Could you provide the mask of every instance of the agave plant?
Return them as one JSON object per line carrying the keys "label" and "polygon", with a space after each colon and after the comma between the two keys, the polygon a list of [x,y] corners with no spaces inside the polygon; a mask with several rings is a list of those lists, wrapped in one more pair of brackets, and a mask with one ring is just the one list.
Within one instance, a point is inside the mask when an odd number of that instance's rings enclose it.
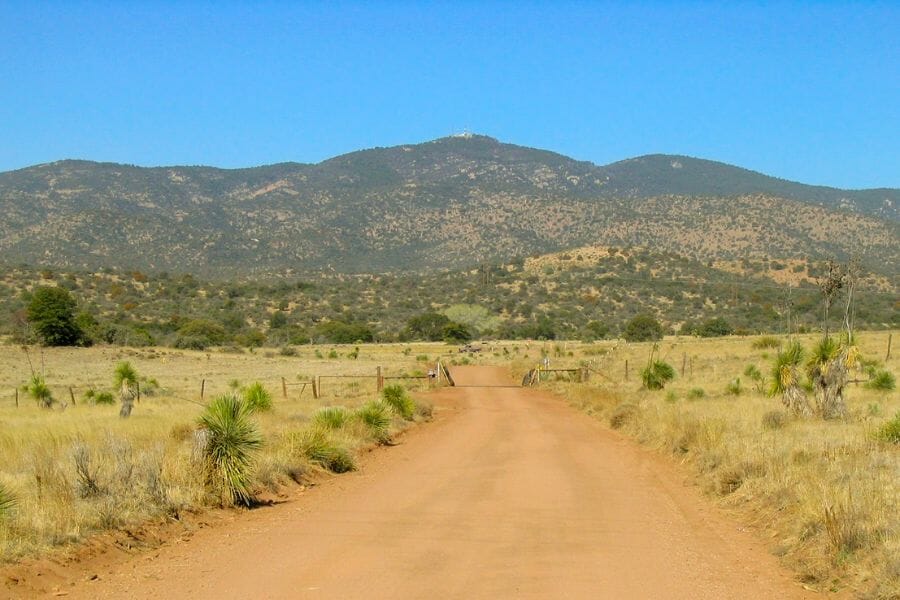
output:
{"label": "agave plant", "polygon": [[320,409],[314,414],[312,419],[314,423],[331,429],[341,429],[349,420],[351,415],[345,407],[341,406],[328,406]]}
{"label": "agave plant", "polygon": [[213,400],[199,419],[199,423],[206,433],[203,451],[206,462],[208,481],[212,488],[220,494],[223,504],[238,504],[249,505],[252,500],[250,481],[254,453],[262,446],[262,438],[255,424],[251,419],[252,411],[244,401],[234,395],[226,394]]}

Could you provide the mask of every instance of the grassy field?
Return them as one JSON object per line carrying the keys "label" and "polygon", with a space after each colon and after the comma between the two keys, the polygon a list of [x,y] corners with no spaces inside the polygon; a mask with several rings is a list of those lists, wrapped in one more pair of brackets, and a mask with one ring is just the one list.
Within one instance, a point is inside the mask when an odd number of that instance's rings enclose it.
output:
{"label": "grassy field", "polygon": [[[111,348],[29,350],[28,357],[19,346],[0,346],[0,484],[14,495],[17,504],[0,519],[0,557],[8,560],[45,551],[52,547],[80,540],[91,533],[217,504],[198,470],[196,428],[203,406],[200,395],[203,379],[205,402],[234,388],[259,381],[270,391],[275,407],[254,417],[265,440],[253,467],[253,488],[256,493],[277,492],[281,486],[324,467],[339,470],[347,465],[333,465],[309,452],[311,432],[315,432],[314,414],[323,406],[342,406],[352,409],[378,397],[374,376],[379,365],[386,377],[423,374],[439,353],[448,351],[443,344],[365,346],[355,352],[353,347],[298,347],[294,357],[263,351],[248,353],[195,352],[153,348],[136,350]],[[119,418],[119,405],[96,405],[85,397],[87,390],[111,390],[115,365],[127,359],[142,377],[143,394],[130,419]],[[364,428],[349,425],[326,433],[317,442],[331,445],[330,453],[350,462],[356,449],[378,443]],[[42,367],[55,401],[52,409],[41,409],[22,389],[33,369],[41,372]],[[310,385],[301,392],[300,382],[317,375],[321,378],[322,397],[313,400]],[[412,391],[428,387],[428,380],[386,380],[386,384],[401,382]],[[394,416],[390,431],[405,427],[404,419]],[[327,375],[368,375],[364,378],[327,378]],[[287,383],[288,397],[283,397],[282,376]],[[19,407],[15,405],[15,389],[19,388]]]}
{"label": "grassy field", "polygon": [[[639,441],[670,455],[689,466],[704,490],[770,541],[771,549],[810,586],[825,590],[851,588],[861,597],[900,599],[900,446],[877,440],[877,431],[900,410],[900,392],[869,390],[861,384],[850,384],[846,394],[850,416],[841,421],[797,420],[783,415],[779,399],[767,397],[745,373],[752,364],[768,379],[776,349],[753,347],[757,337],[709,339],[669,338],[659,343],[661,357],[675,368],[676,378],[660,392],[643,390],[638,371],[646,365],[652,344],[599,343],[588,346],[572,344],[547,344],[542,351],[550,357],[552,367],[591,365],[592,373],[588,384],[570,383],[565,376],[540,384],[565,396],[571,403]],[[885,359],[888,332],[861,334],[859,343],[863,356]],[[513,362],[513,373],[518,377],[533,366],[540,352],[531,351],[531,357]],[[900,372],[896,350],[885,366],[895,374]],[[808,348],[818,337],[804,335],[801,339]],[[628,361],[629,375],[626,381],[624,362]]]}
{"label": "grassy field", "polygon": [[[200,380],[205,380],[205,400],[231,390],[234,382],[260,381],[273,393],[274,410],[256,416],[265,441],[253,471],[253,490],[264,495],[323,467],[302,450],[317,410],[325,406],[357,407],[376,397],[374,374],[379,365],[387,376],[424,373],[439,355],[449,363],[507,364],[517,381],[546,356],[552,368],[589,367],[590,381],[576,384],[565,374],[548,374],[540,385],[638,441],[671,455],[694,473],[700,486],[716,501],[770,542],[771,549],[810,586],[822,590],[850,588],[866,598],[900,598],[900,448],[877,438],[877,433],[900,409],[898,391],[877,391],[852,383],[846,393],[850,416],[840,421],[798,420],[782,414],[780,400],[762,393],[768,383],[749,376],[751,365],[767,379],[777,347],[759,347],[759,337],[731,337],[718,339],[668,338],[658,344],[661,358],[675,367],[676,378],[660,391],[643,390],[638,372],[646,363],[653,344],[550,342],[491,342],[477,355],[450,354],[452,348],[442,344],[362,345],[354,359],[354,347],[302,346],[293,357],[262,349],[254,353],[191,352],[166,349],[47,349],[42,356],[46,377],[56,399],[69,404],[41,410],[20,391],[20,407],[14,407],[13,392],[31,373],[24,352],[16,346],[0,346],[0,484],[14,492],[18,505],[0,525],[0,553],[9,560],[80,539],[96,531],[198,509],[216,504],[197,472],[195,429],[200,412]],[[83,399],[86,389],[110,389],[115,364],[128,359],[143,377],[146,392],[160,385],[153,395],[144,395],[130,419],[119,419],[117,406],[95,406]],[[378,442],[359,427],[347,426],[328,433],[330,442],[350,452]],[[888,332],[861,334],[860,347],[864,357],[879,358],[895,375],[899,370],[896,355],[884,363]],[[282,376],[289,384],[338,373],[368,375],[368,379],[322,379],[323,397],[315,401],[309,391],[290,384],[287,398],[282,398]],[[40,371],[41,355],[31,348],[31,363]],[[413,389],[427,387],[425,380],[407,380]],[[394,417],[392,428],[404,428],[404,420]],[[68,386],[72,386],[77,404],[72,406]],[[800,338],[808,348],[817,337]]]}

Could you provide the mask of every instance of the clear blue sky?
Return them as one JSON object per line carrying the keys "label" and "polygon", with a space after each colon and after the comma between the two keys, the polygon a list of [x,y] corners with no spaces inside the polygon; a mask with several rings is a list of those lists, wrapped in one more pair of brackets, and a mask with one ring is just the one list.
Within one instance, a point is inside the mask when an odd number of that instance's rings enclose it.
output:
{"label": "clear blue sky", "polygon": [[845,187],[900,187],[900,3],[746,3],[444,2],[301,3],[297,2],[0,2],[0,171],[70,157],[148,165],[195,164],[235,167],[286,161],[313,162],[356,149],[430,140],[466,129],[514,143],[549,149],[600,164],[646,153],[676,153],[720,160],[793,180]]}

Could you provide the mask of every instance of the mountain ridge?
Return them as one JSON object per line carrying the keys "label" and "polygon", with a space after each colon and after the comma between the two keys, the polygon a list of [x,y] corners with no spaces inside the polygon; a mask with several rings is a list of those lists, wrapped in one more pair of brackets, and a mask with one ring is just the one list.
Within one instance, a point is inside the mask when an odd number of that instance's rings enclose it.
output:
{"label": "mountain ridge", "polygon": [[436,139],[430,142],[354,151],[313,164],[289,162],[235,169],[200,166],[143,167],[69,159],[0,174],[0,208],[6,216],[0,224],[0,261],[86,269],[112,266],[224,275],[294,268],[357,271],[450,268],[492,260],[504,260],[588,244],[629,245],[656,244],[702,261],[767,256],[786,258],[865,255],[872,266],[896,271],[900,190],[845,190],[794,183],[714,161],[674,155],[648,155],[599,166],[550,151],[503,143],[486,136],[467,135]]}

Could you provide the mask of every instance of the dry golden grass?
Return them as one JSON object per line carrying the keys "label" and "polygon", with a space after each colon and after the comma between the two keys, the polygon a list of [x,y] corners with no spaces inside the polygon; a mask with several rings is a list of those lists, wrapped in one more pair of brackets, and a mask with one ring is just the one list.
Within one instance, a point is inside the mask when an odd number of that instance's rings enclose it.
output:
{"label": "dry golden grass", "polygon": [[[773,349],[753,349],[752,338],[727,338],[712,340],[673,338],[660,342],[661,355],[679,374],[662,392],[642,391],[638,370],[646,363],[652,344],[599,343],[591,345],[545,344],[553,368],[589,363],[596,371],[587,385],[552,380],[542,384],[566,396],[574,404],[643,443],[670,454],[692,467],[702,488],[769,539],[773,550],[809,585],[825,590],[849,587],[864,598],[899,598],[900,590],[900,447],[876,441],[874,432],[900,409],[900,392],[878,392],[851,383],[846,394],[850,416],[846,421],[796,420],[780,413],[780,400],[759,392],[743,372],[752,363],[768,378]],[[863,356],[884,359],[888,333],[864,333],[859,337]],[[516,361],[512,367],[517,375],[534,365],[535,351],[529,361]],[[741,379],[742,392],[736,396],[725,390],[736,377]],[[897,375],[899,371],[896,351],[886,367]],[[803,342],[808,348],[817,336],[804,336]],[[625,381],[625,360],[629,363],[629,380]]]}
{"label": "dry golden grass", "polygon": [[[283,398],[281,377],[292,385],[316,375],[374,375],[379,365],[388,377],[427,371],[429,363],[448,348],[440,344],[362,346],[356,359],[348,357],[354,347],[302,347],[290,358],[262,350],[252,353],[193,352],[167,349],[44,349],[43,356],[44,374],[57,402],[51,410],[39,408],[21,389],[31,374],[26,354],[17,346],[0,346],[0,484],[11,490],[18,502],[8,519],[0,518],[0,558],[9,560],[46,551],[53,546],[78,541],[93,532],[203,508],[215,503],[199,474],[194,433],[203,406],[200,402],[201,380],[206,380],[205,401],[230,390],[231,381],[263,383],[274,399],[273,411],[255,416],[264,437],[264,448],[258,453],[253,478],[256,492],[273,491],[315,469],[295,444],[314,412],[323,406],[342,405],[352,409],[377,396],[375,379],[322,379],[322,397],[314,401],[309,385],[301,395],[299,385],[288,386],[288,399]],[[144,395],[129,419],[118,418],[118,405],[95,405],[83,398],[87,389],[110,390],[116,363],[129,360],[141,376],[157,380],[160,387],[155,395]],[[357,422],[333,434],[335,443],[350,450],[373,443]],[[39,349],[30,348],[31,363],[40,372],[42,359]],[[411,390],[427,387],[427,380],[405,380]],[[20,387],[18,409],[14,403],[14,391]],[[394,431],[405,425],[395,418]],[[74,392],[76,404],[71,403],[69,386]],[[333,350],[337,358],[327,358]]]}

